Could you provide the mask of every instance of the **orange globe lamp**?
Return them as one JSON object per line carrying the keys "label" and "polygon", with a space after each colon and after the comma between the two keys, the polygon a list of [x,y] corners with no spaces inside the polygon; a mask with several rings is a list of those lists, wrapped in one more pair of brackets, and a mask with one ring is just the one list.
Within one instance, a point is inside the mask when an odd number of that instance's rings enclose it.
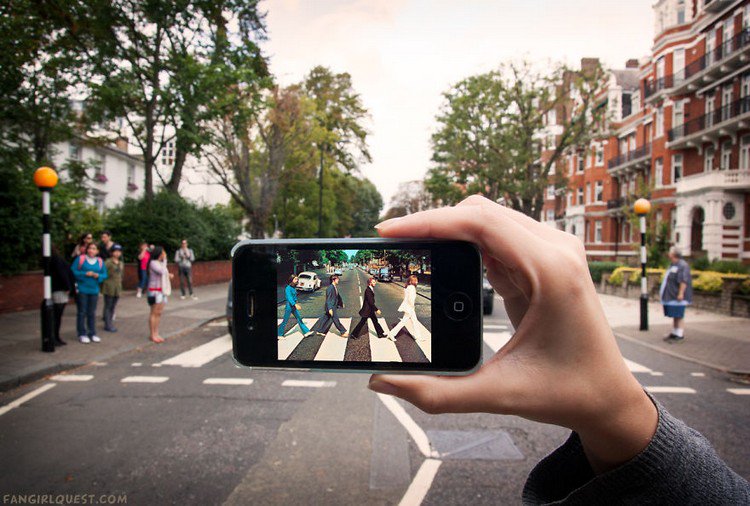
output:
{"label": "orange globe lamp", "polygon": [[40,189],[52,189],[57,185],[59,178],[55,170],[49,167],[41,167],[36,170],[33,177],[35,185]]}
{"label": "orange globe lamp", "polygon": [[641,216],[645,215],[649,213],[651,209],[651,205],[650,201],[644,198],[639,198],[634,204],[634,211],[637,215],[641,215]]}

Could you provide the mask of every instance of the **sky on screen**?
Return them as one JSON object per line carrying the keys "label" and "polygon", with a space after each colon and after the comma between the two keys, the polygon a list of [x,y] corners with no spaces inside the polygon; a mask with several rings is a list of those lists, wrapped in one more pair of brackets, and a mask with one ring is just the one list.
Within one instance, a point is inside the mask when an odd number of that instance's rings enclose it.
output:
{"label": "sky on screen", "polygon": [[653,36],[652,0],[442,0],[264,0],[261,7],[267,11],[269,39],[264,45],[265,54],[270,57],[272,70],[282,85],[298,82],[315,65],[322,64],[338,72],[349,72],[371,116],[368,126],[373,163],[362,166],[362,173],[376,184],[387,205],[400,182],[422,178],[431,164],[430,136],[436,127],[435,117],[442,102],[441,93],[464,77],[496,68],[500,62],[525,58],[540,65],[550,62],[562,62],[576,67],[581,57],[599,57],[608,68],[622,68],[628,58],[641,58],[649,53]]}

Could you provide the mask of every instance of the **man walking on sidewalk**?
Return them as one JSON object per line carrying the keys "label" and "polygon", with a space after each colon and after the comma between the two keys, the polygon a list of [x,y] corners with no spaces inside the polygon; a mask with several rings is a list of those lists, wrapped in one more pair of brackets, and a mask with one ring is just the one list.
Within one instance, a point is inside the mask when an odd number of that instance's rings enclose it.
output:
{"label": "man walking on sidewalk", "polygon": [[185,284],[187,284],[190,297],[194,299],[198,298],[193,294],[192,281],[192,263],[195,262],[195,256],[193,250],[188,247],[188,243],[186,239],[182,239],[181,246],[175,253],[175,261],[178,265],[179,278],[181,294],[181,299],[185,299],[186,293],[185,288]]}
{"label": "man walking on sidewalk", "polygon": [[668,342],[678,342],[684,339],[684,318],[686,306],[692,303],[692,279],[689,265],[682,257],[681,252],[675,247],[671,247],[668,254],[671,264],[664,276],[660,290],[660,295],[665,315],[674,319],[672,332],[663,339]]}

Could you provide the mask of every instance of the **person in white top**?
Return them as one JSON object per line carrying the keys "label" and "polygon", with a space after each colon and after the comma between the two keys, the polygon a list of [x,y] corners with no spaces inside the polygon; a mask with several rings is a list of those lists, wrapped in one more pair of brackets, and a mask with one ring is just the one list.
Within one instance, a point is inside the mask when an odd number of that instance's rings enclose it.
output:
{"label": "person in white top", "polygon": [[416,275],[410,275],[404,288],[404,299],[398,309],[399,312],[405,312],[400,321],[388,334],[387,338],[394,342],[399,331],[405,326],[415,340],[421,342],[425,340],[422,336],[419,322],[418,322],[415,310],[416,296],[416,287],[418,283],[418,279]]}

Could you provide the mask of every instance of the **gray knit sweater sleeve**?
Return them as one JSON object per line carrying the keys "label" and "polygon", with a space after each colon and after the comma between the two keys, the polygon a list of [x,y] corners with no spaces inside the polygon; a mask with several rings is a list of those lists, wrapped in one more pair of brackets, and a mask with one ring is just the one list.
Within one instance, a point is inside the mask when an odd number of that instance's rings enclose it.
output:
{"label": "gray knit sweater sleeve", "polygon": [[658,426],[652,441],[640,454],[618,468],[597,476],[592,470],[585,455],[578,435],[574,432],[564,444],[540,462],[531,472],[524,487],[523,504],[678,504],[683,505],[750,504],[750,487],[747,481],[735,473],[719,458],[706,438],[669,414],[658,402],[654,401],[658,411]]}

